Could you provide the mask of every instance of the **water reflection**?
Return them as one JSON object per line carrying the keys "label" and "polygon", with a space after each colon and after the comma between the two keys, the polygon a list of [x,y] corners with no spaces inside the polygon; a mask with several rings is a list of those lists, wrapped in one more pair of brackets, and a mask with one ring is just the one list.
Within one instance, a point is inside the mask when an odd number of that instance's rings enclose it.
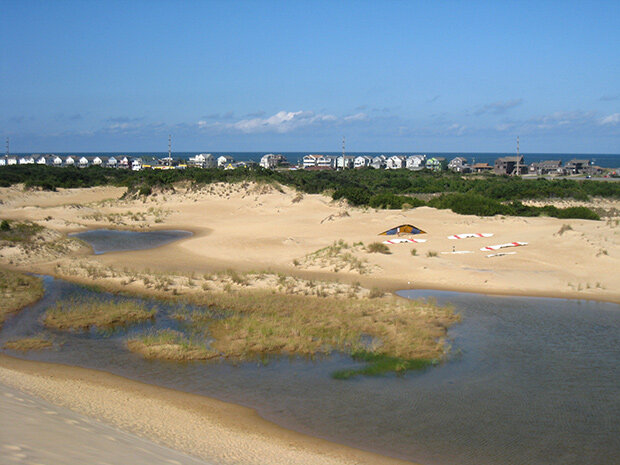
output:
{"label": "water reflection", "polygon": [[[104,335],[96,333],[50,333],[64,343],[54,350],[27,353],[28,358],[100,369],[142,381],[213,397],[258,409],[262,416],[288,428],[358,447],[426,464],[613,464],[620,455],[620,307],[613,304],[532,298],[512,298],[439,292],[403,291],[406,297],[434,297],[441,303],[451,302],[464,315],[463,322],[451,329],[454,358],[440,367],[400,377],[392,376],[335,381],[329,374],[336,370],[356,366],[356,362],[337,354],[314,361],[283,357],[264,364],[259,361],[234,365],[224,361],[183,363],[147,361],[125,349],[124,340],[127,335],[145,328],[139,326]],[[6,322],[0,341],[43,330],[39,319],[44,309],[57,299],[92,292],[62,281],[45,278],[47,293],[43,300]],[[157,326],[175,328],[178,323],[169,317],[176,307],[154,301],[146,302],[158,310]]]}

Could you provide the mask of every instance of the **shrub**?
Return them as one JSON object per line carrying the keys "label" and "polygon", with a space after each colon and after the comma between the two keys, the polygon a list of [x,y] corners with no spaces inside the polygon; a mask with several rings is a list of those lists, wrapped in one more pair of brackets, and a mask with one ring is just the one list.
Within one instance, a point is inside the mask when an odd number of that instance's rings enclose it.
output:
{"label": "shrub", "polygon": [[434,257],[437,257],[438,255],[439,254],[435,251],[428,251],[426,255],[428,255],[426,256],[430,258]]}
{"label": "shrub", "polygon": [[370,253],[376,253],[389,254],[391,253],[388,246],[382,243],[378,242],[370,243],[367,247],[367,251]]}
{"label": "shrub", "polygon": [[8,231],[11,229],[10,224],[7,220],[2,220],[2,222],[0,224],[0,230],[4,231]]}

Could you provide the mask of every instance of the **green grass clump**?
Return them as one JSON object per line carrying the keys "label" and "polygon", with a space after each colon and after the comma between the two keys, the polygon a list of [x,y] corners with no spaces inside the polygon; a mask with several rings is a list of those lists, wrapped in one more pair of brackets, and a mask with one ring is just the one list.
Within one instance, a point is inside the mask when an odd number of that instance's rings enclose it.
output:
{"label": "green grass clump", "polygon": [[385,244],[378,242],[373,242],[367,246],[367,251],[370,253],[374,253],[389,254],[391,253],[388,246]]}
{"label": "green grass clump", "polygon": [[0,229],[0,241],[17,242],[29,242],[35,235],[44,230],[44,227],[32,222],[20,223],[16,223],[11,221],[3,220]]}
{"label": "green grass clump", "polygon": [[352,358],[357,361],[367,362],[367,365],[360,368],[339,370],[332,373],[333,379],[345,380],[359,375],[374,376],[384,375],[390,373],[402,374],[407,371],[420,370],[428,367],[436,363],[432,360],[428,359],[408,359],[390,356],[382,353],[377,353],[365,350],[360,350],[351,354]]}
{"label": "green grass clump", "polygon": [[204,360],[211,359],[219,356],[218,352],[208,349],[203,342],[192,339],[180,332],[168,329],[148,333],[128,340],[127,345],[128,349],[133,352],[139,353],[148,359],[155,359],[179,361]]}
{"label": "green grass clump", "polygon": [[43,321],[46,327],[64,330],[86,330],[94,326],[107,329],[145,321],[154,318],[155,310],[147,310],[144,304],[131,301],[111,301],[94,298],[72,298],[65,300],[57,301],[56,305],[45,312]]}
{"label": "green grass clump", "polygon": [[36,301],[42,297],[44,292],[43,284],[40,279],[29,275],[14,271],[0,268],[0,327],[10,312],[16,311]]}
{"label": "green grass clump", "polygon": [[13,340],[8,341],[4,344],[4,348],[7,349],[19,351],[23,351],[40,350],[52,347],[52,342],[48,339],[41,335]]}

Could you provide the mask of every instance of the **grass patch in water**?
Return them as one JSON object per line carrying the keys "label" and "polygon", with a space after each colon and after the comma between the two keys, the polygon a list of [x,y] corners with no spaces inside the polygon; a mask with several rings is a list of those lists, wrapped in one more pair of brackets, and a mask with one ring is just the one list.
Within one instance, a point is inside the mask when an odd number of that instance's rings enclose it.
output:
{"label": "grass patch in water", "polygon": [[155,310],[148,310],[144,304],[131,301],[112,301],[94,298],[72,298],[59,301],[52,307],[45,312],[43,321],[46,327],[63,330],[87,330],[94,326],[101,328],[112,328],[146,321],[154,318]]}
{"label": "grass patch in water", "polygon": [[402,374],[407,371],[420,370],[428,367],[436,363],[432,360],[426,359],[407,359],[398,357],[394,357],[381,353],[375,353],[370,351],[362,350],[350,354],[354,360],[368,362],[365,366],[358,368],[339,370],[332,373],[333,379],[345,380],[359,375],[374,376],[378,376],[390,373]]}
{"label": "grass patch in water", "polygon": [[[444,357],[447,349],[445,342],[448,326],[459,319],[451,307],[442,307],[431,301],[413,301],[391,296],[373,299],[343,299],[323,297],[273,294],[267,291],[248,291],[231,294],[211,293],[196,298],[194,303],[212,308],[229,308],[229,314],[222,318],[214,319],[207,315],[203,318],[200,312],[188,313],[186,321],[196,333],[210,334],[213,339],[212,347],[228,359],[245,360],[280,354],[311,356],[318,354],[328,354],[335,350],[361,357],[364,351],[376,358],[374,363],[383,367],[383,372],[414,368],[419,360],[439,360]],[[374,341],[370,346],[362,341],[369,337]]]}
{"label": "grass patch in water", "polygon": [[4,345],[4,348],[7,349],[19,351],[23,351],[40,350],[52,347],[52,341],[41,335],[36,336],[7,341]]}
{"label": "grass patch in water", "polygon": [[219,353],[206,347],[203,341],[198,342],[180,332],[168,329],[155,331],[127,340],[127,346],[130,351],[137,353],[148,359],[154,359],[178,361],[205,360],[219,357]]}
{"label": "grass patch in water", "polygon": [[42,281],[38,278],[18,272],[6,269],[0,269],[0,328],[9,313],[14,312],[38,300],[43,296],[44,292]]}

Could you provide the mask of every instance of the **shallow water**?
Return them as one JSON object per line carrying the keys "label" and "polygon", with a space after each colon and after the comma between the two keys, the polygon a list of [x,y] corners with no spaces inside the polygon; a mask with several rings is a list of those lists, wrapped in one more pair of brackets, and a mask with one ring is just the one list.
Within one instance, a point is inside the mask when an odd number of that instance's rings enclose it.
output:
{"label": "shallow water", "polygon": [[98,229],[79,233],[71,234],[72,237],[76,237],[90,244],[93,249],[95,254],[103,254],[109,252],[140,250],[155,248],[183,238],[189,237],[193,234],[188,231],[175,230],[143,231],[144,232],[103,229]]}
{"label": "shallow water", "polygon": [[[450,329],[454,357],[442,366],[400,377],[358,378],[346,381],[332,380],[330,372],[358,364],[339,354],[315,361],[282,357],[263,365],[258,362],[234,365],[226,362],[200,362],[180,364],[145,360],[125,350],[123,342],[127,334],[145,327],[134,327],[105,336],[95,331],[87,334],[50,332],[58,343],[55,350],[27,353],[26,358],[100,369],[142,381],[209,396],[256,408],[264,417],[286,427],[353,446],[426,464],[613,464],[620,455],[620,306],[612,304],[554,299],[498,297],[442,292],[402,291],[406,297],[434,297],[441,303],[452,302],[463,315],[463,322]],[[91,294],[89,290],[58,280],[44,278],[47,291],[44,299],[7,321],[0,337],[0,344],[14,337],[41,332],[40,315],[55,300],[77,294]],[[158,325],[175,328],[177,323],[166,316],[175,308],[152,300],[147,303],[158,308]]]}

